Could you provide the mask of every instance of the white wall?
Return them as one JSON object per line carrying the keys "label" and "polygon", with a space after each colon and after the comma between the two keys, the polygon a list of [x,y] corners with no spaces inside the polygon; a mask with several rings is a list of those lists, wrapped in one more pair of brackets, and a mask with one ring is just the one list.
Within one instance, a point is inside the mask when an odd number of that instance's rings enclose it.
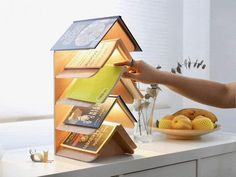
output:
{"label": "white wall", "polygon": [[[236,11],[236,1],[232,0],[183,0],[183,54],[184,58],[190,57],[191,58],[201,58],[205,60],[207,67],[205,71],[195,70],[185,70],[184,75],[194,77],[213,80],[225,83],[236,81],[236,25],[235,21]],[[236,132],[236,119],[233,117],[236,113],[236,109],[222,109],[204,105],[194,102],[184,97],[183,102],[183,107],[196,107],[209,109],[214,112],[218,117],[223,130],[226,131]]]}
{"label": "white wall", "polygon": [[88,0],[84,1],[70,0],[65,1],[29,0],[0,0],[0,19],[1,23],[0,34],[1,44],[0,42],[1,56],[0,60],[1,64],[0,75],[1,84],[0,91],[0,123],[2,119],[20,119],[23,117],[30,117],[52,115],[53,111],[53,63],[52,52],[49,50],[58,39],[70,25],[75,20],[100,16],[107,16],[116,14],[113,11],[115,7],[116,1],[110,0],[94,1]]}
{"label": "white wall", "polygon": [[[145,61],[154,66],[161,65],[164,70],[170,71],[170,68],[176,65],[178,60],[183,58],[182,57],[182,0],[170,0],[142,1],[137,0],[133,1],[121,1],[116,9],[118,13],[122,15],[125,21],[136,38],[140,44],[144,52],[138,52],[132,54],[135,59],[141,59]],[[164,90],[159,94],[157,105],[159,107],[164,107],[169,106],[169,109],[160,109],[155,112],[155,117],[156,119],[182,108],[182,100],[183,98],[179,95],[171,91],[163,86],[160,87]],[[147,88],[146,84],[143,88]]]}
{"label": "white wall", "polygon": [[[211,4],[210,8],[211,10],[210,33],[210,79],[221,82],[225,83],[232,82],[236,82],[236,0],[211,0]],[[222,130],[236,132],[236,109],[223,109],[211,108],[211,110],[217,114],[219,118],[222,125]]]}
{"label": "white wall", "polygon": [[[196,59],[200,60],[204,59],[204,62],[207,66],[205,70],[197,69],[185,69],[183,73],[186,76],[198,78],[209,79],[209,71],[211,66],[209,60],[210,62],[209,55],[209,37],[210,23],[209,25],[210,17],[210,0],[183,0],[183,59],[190,57],[194,63]],[[198,103],[184,97],[183,102],[183,107],[196,107],[208,109],[208,106]]]}
{"label": "white wall", "polygon": [[54,123],[53,119],[49,119],[45,120],[38,120],[32,121],[18,122],[6,123],[0,124],[0,135],[1,133],[0,141],[0,145],[5,149],[22,148],[26,147],[29,148],[33,148],[33,149],[39,146],[42,146],[53,145],[54,139]]}

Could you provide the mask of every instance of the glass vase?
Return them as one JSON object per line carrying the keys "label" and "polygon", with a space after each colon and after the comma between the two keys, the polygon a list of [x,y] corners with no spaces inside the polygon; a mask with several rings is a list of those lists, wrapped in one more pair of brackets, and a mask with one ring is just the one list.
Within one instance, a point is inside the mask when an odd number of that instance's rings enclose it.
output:
{"label": "glass vase", "polygon": [[153,130],[152,132],[154,121],[154,113],[155,107],[156,97],[145,100],[139,100],[139,104],[141,105],[138,110],[138,119],[136,125],[135,123],[134,137],[134,141],[138,143],[147,143],[152,142],[153,138]]}

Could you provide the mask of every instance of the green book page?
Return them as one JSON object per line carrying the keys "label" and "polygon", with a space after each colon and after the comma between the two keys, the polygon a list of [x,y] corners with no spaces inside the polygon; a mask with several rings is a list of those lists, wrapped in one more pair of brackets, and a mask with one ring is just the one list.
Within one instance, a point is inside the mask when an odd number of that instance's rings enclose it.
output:
{"label": "green book page", "polygon": [[123,68],[116,66],[106,65],[102,68],[101,68],[97,74],[89,78],[87,78],[77,79],[75,82],[67,92],[66,94],[66,98],[74,99],[87,102],[98,103],[103,103],[110,93],[117,82],[120,78],[120,77],[123,72]]}

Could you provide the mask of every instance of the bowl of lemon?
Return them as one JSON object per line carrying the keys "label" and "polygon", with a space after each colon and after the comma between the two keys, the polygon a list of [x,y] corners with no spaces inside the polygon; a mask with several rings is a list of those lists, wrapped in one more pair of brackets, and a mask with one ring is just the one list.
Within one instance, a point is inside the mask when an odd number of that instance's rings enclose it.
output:
{"label": "bowl of lemon", "polygon": [[178,111],[175,113],[171,115],[167,115],[162,118],[158,121],[156,123],[156,127],[153,128],[153,130],[167,135],[168,138],[175,139],[195,139],[200,138],[200,136],[210,133],[211,133],[220,129],[220,127],[216,122],[218,121],[216,116],[211,112],[203,109],[191,108],[187,108]]}

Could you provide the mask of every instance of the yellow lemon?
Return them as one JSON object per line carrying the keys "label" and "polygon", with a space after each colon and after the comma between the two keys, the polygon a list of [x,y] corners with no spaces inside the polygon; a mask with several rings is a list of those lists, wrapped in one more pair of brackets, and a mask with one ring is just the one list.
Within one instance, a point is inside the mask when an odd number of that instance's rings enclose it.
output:
{"label": "yellow lemon", "polygon": [[172,121],[167,119],[162,119],[164,118],[160,119],[159,123],[158,128],[163,129],[171,129],[171,125]]}
{"label": "yellow lemon", "polygon": [[192,123],[191,121],[187,116],[183,115],[179,115],[175,117],[172,121],[172,128],[175,129],[191,130],[192,128]]}
{"label": "yellow lemon", "polygon": [[198,117],[194,118],[193,122],[192,120],[193,129],[198,130],[209,130],[214,129],[214,125],[211,120],[211,119],[208,118],[204,116],[196,116]]}
{"label": "yellow lemon", "polygon": [[171,115],[167,115],[162,118],[162,119],[173,120],[175,116]]}

